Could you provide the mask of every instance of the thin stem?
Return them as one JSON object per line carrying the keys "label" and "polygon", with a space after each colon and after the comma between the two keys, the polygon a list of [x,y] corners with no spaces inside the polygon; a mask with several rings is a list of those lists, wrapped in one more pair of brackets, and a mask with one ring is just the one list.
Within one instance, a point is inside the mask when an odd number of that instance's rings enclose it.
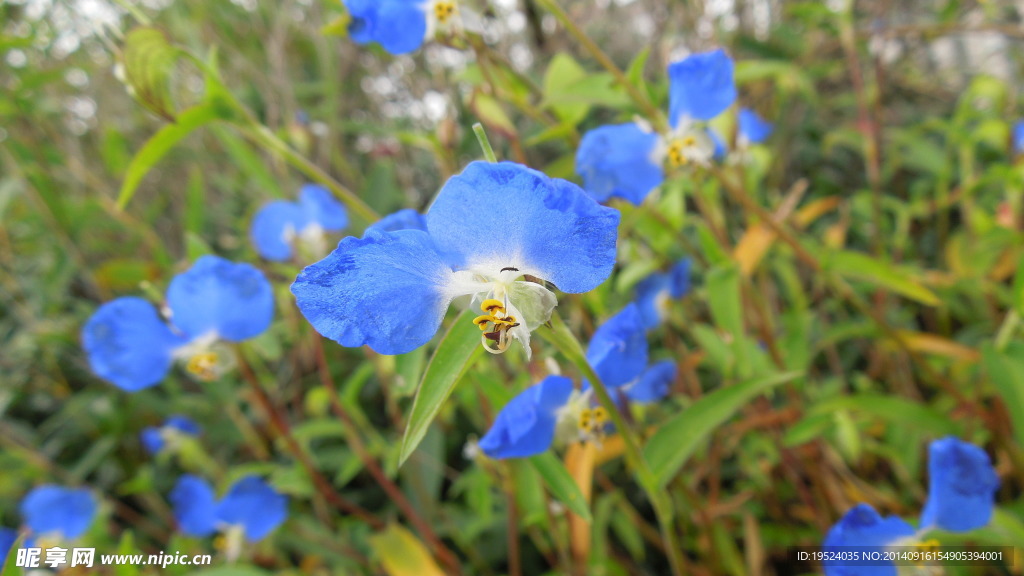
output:
{"label": "thin stem", "polygon": [[1011,310],[1006,316],[995,338],[995,348],[1000,351],[1004,351],[1018,328],[1021,319],[1019,314],[1015,310]]}
{"label": "thin stem", "polygon": [[446,565],[449,573],[460,573],[461,569],[455,555],[445,546],[429,524],[417,511],[398,486],[385,474],[376,460],[370,455],[358,433],[358,427],[342,403],[328,365],[321,337],[314,334],[314,348],[321,384],[327,391],[332,409],[341,421],[346,431],[346,440],[370,473],[389,497],[434,550],[441,562]]}
{"label": "thin stem", "polygon": [[585,48],[598,63],[614,76],[618,83],[620,83],[640,110],[659,131],[666,131],[667,125],[664,116],[658,108],[627,78],[625,74],[582,29],[578,27],[564,10],[557,4],[556,0],[537,0],[541,5],[555,16],[572,36]]}
{"label": "thin stem", "polygon": [[474,133],[479,143],[485,158],[488,162],[495,163],[498,161],[484,129],[481,123],[477,122],[472,127]]}

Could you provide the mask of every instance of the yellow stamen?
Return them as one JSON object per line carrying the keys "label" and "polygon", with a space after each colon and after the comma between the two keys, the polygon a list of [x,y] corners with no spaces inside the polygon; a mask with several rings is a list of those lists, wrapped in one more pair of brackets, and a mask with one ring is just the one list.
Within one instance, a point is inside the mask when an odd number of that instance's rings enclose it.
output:
{"label": "yellow stamen", "polygon": [[696,140],[692,136],[682,139],[677,139],[670,142],[667,152],[667,156],[670,166],[675,167],[683,166],[687,164],[688,160],[684,153],[684,148],[692,147]]}
{"label": "yellow stamen", "polygon": [[211,381],[217,378],[216,368],[218,361],[218,355],[213,352],[203,352],[192,356],[188,361],[186,365],[186,370],[199,379],[205,381]]}
{"label": "yellow stamen", "polygon": [[456,13],[456,4],[454,0],[436,0],[434,4],[434,13],[435,17],[440,24],[444,24]]}
{"label": "yellow stamen", "polygon": [[504,315],[505,309],[503,302],[495,299],[487,299],[482,302],[481,306],[481,310],[486,311],[493,315],[497,315],[496,312]]}
{"label": "yellow stamen", "polygon": [[489,323],[496,323],[501,320],[491,315],[480,315],[473,319],[473,323],[478,326],[482,330],[486,330]]}

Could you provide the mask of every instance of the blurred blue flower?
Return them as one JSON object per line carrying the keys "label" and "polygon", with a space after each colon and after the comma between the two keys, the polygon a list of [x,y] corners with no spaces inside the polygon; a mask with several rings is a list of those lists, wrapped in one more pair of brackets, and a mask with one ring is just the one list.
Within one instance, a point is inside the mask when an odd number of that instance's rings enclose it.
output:
{"label": "blurred blue flower", "polygon": [[642,317],[645,328],[652,329],[656,327],[664,320],[670,301],[681,298],[689,292],[692,261],[688,258],[683,258],[673,265],[669,271],[664,273],[654,273],[637,284],[636,289],[636,301]]}
{"label": "blurred blue flower", "polygon": [[258,335],[269,327],[273,314],[274,303],[272,289],[262,272],[248,264],[231,262],[215,256],[203,256],[197,260],[190,270],[176,276],[169,285],[166,297],[172,322],[166,324],[152,305],[141,298],[123,297],[104,304],[92,316],[83,328],[82,339],[92,370],[100,377],[127,391],[132,392],[154,385],[164,378],[174,360],[182,359],[190,373],[203,380],[214,380],[228,367],[230,356],[217,351],[217,341],[239,342]]}
{"label": "blurred blue flower", "polygon": [[453,0],[342,0],[352,17],[348,30],[351,37],[357,44],[378,43],[389,53],[397,55],[414,51],[421,47],[425,40],[433,36],[436,30],[450,28],[455,25],[457,14],[457,2]]}
{"label": "blurred blue flower", "polygon": [[948,437],[932,442],[929,449],[929,487],[928,496],[921,517],[921,525],[923,529],[935,527],[954,532],[969,531],[987,525],[994,509],[995,494],[999,486],[999,479],[986,452],[982,448],[952,437]]}
{"label": "blurred blue flower", "polygon": [[741,108],[738,116],[739,132],[740,136],[750,143],[758,143],[762,142],[770,136],[773,130],[773,124],[764,120],[756,113],[752,109],[745,108]]}
{"label": "blurred blue flower", "polygon": [[217,501],[212,487],[204,480],[192,475],[182,475],[169,496],[180,530],[187,535],[199,537],[208,536],[218,531],[229,533],[229,540],[232,533],[241,534],[250,542],[260,541],[287,519],[287,497],[279,493],[263,480],[254,476],[247,476],[235,482],[221,500]]}
{"label": "blurred blue flower", "polygon": [[670,133],[658,134],[650,127],[637,122],[598,128],[585,134],[576,155],[576,171],[582,177],[585,189],[596,199],[602,202],[614,197],[620,197],[634,204],[640,204],[646,196],[664,180],[664,166],[666,162],[673,168],[689,164],[705,164],[724,150],[703,124],[729,107],[736,98],[732,61],[721,49],[710,52],[695,54],[669,66],[670,92],[669,113]]}
{"label": "blurred blue flower", "polygon": [[388,215],[382,218],[377,222],[368,227],[364,233],[364,237],[371,229],[380,232],[392,232],[400,230],[416,230],[427,231],[426,219],[424,215],[413,209],[403,209]]}
{"label": "blurred blue flower", "polygon": [[642,372],[639,379],[632,383],[627,385],[622,388],[627,398],[638,403],[652,403],[662,399],[668,395],[677,372],[676,363],[670,360],[664,360],[651,365]]}
{"label": "blurred blue flower", "polygon": [[574,390],[572,380],[561,376],[550,376],[520,393],[511,400],[499,411],[491,428],[479,441],[478,446],[489,457],[497,459],[527,457],[544,452],[553,442],[558,422],[558,413],[567,403]]}
{"label": "blurred blue flower", "polygon": [[[877,548],[880,552],[885,546],[897,545],[900,540],[913,538],[915,531],[912,526],[896,516],[882,517],[868,504],[859,504],[847,512],[828,532],[823,545],[826,551],[831,548],[848,546],[872,549]],[[884,566],[863,566],[837,565],[835,561],[824,561],[823,565],[826,576],[898,576],[895,564]]]}
{"label": "blurred blue flower", "polygon": [[334,252],[301,272],[291,288],[301,311],[319,333],[347,347],[366,345],[381,354],[403,354],[427,343],[434,336],[453,298],[470,294],[486,313],[473,320],[482,330],[481,341],[490,353],[507,351],[512,339],[520,340],[528,356],[530,331],[547,321],[558,300],[544,285],[526,280],[527,275],[553,283],[565,293],[581,293],[595,288],[609,276],[615,261],[619,212],[599,205],[573,184],[513,163],[475,162],[445,184],[426,216],[427,231],[407,229],[390,232],[370,229],[363,238],[345,237]]}
{"label": "blurred blue flower", "polygon": [[1024,121],[1019,121],[1014,124],[1012,132],[1013,146],[1014,152],[1018,154],[1024,153]]}
{"label": "blurred blue flower", "polygon": [[322,256],[325,232],[339,232],[348,225],[347,213],[342,203],[335,199],[329,190],[320,185],[308,184],[301,188],[298,202],[274,201],[263,206],[255,215],[250,232],[250,237],[260,256],[268,260],[277,261],[285,261],[292,258],[294,245],[298,241],[310,246]]}
{"label": "blurred blue flower", "polygon": [[201,431],[200,426],[186,416],[176,415],[168,418],[161,427],[146,427],[140,434],[141,442],[148,453],[155,455],[166,447],[173,449],[179,440],[181,436],[198,436]]}
{"label": "blurred blue flower", "polygon": [[648,345],[643,320],[638,306],[634,303],[630,303],[622,310],[607,320],[596,330],[591,339],[586,352],[586,359],[602,382],[610,388],[620,387],[635,380],[643,371],[647,365],[648,355]]}
{"label": "blurred blue flower", "polygon": [[4,527],[0,527],[0,571],[6,563],[7,555],[16,541],[17,541],[18,535],[17,531]]}
{"label": "blurred blue flower", "polygon": [[92,523],[97,509],[96,501],[88,489],[73,489],[52,485],[42,485],[29,492],[21,502],[20,511],[25,523],[35,536],[50,537],[72,540],[84,533]]}

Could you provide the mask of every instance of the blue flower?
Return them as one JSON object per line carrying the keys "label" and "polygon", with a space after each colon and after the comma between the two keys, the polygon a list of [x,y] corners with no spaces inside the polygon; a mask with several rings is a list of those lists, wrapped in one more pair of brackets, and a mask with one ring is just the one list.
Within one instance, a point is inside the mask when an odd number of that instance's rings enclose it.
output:
{"label": "blue flower", "polygon": [[1012,131],[1013,151],[1018,154],[1024,153],[1024,121],[1019,121],[1014,124]]}
{"label": "blue flower", "polygon": [[419,49],[425,40],[433,36],[436,30],[454,27],[457,14],[457,2],[453,0],[342,0],[352,18],[348,30],[351,37],[357,44],[378,43],[388,52],[395,55],[408,53]]}
{"label": "blue flower", "polygon": [[0,567],[3,567],[6,563],[7,555],[18,538],[18,534],[17,531],[4,527],[0,527]]}
{"label": "blue flower", "polygon": [[89,528],[95,516],[97,505],[92,493],[86,489],[71,489],[53,485],[42,485],[29,492],[21,502],[20,510],[25,523],[34,535],[48,537],[55,536],[59,538],[71,540],[77,538]]}
{"label": "blue flower", "polygon": [[669,114],[670,130],[669,134],[658,134],[650,127],[637,122],[612,126],[602,126],[584,135],[576,156],[576,170],[583,179],[585,189],[599,202],[614,197],[620,197],[637,205],[664,180],[664,166],[666,162],[673,168],[689,164],[705,164],[722,151],[703,124],[729,107],[736,98],[732,60],[721,50],[692,55],[669,66],[670,90]]}
{"label": "blue flower", "polygon": [[650,403],[655,402],[667,396],[677,371],[675,362],[668,360],[656,363],[645,369],[638,380],[622,388],[627,398],[638,403]]}
{"label": "blue flower", "polygon": [[192,475],[182,475],[169,496],[179,528],[184,533],[191,536],[204,537],[219,531],[227,533],[229,542],[234,535],[244,535],[249,542],[256,542],[264,538],[287,519],[287,497],[279,493],[263,480],[254,476],[247,476],[235,482],[221,500],[217,501],[212,487],[204,480]]}
{"label": "blue flower", "polygon": [[166,447],[173,450],[182,436],[198,436],[201,430],[199,426],[192,420],[184,416],[176,415],[168,418],[166,422],[160,427],[147,427],[141,432],[140,437],[142,443],[147,452],[151,454],[157,454]]}
{"label": "blue flower", "polygon": [[993,512],[996,491],[999,485],[999,480],[987,454],[979,447],[952,437],[933,441],[929,449],[929,492],[921,517],[921,525],[924,529],[935,527],[954,532],[968,531],[987,525]]}
{"label": "blue flower", "polygon": [[364,235],[371,230],[375,230],[379,232],[392,232],[400,230],[416,230],[427,231],[426,217],[414,209],[403,209],[388,215],[384,217],[377,222],[368,227]]}
{"label": "blue flower", "polygon": [[95,312],[83,328],[82,339],[92,370],[100,377],[127,391],[132,392],[154,385],[164,378],[174,360],[183,359],[190,373],[203,380],[214,380],[223,370],[229,357],[215,350],[216,341],[238,342],[257,336],[269,327],[273,314],[274,303],[272,289],[262,272],[248,264],[231,262],[215,256],[203,256],[187,271],[175,277],[169,285],[166,297],[172,323],[166,324],[152,305],[143,299],[132,297],[119,298],[103,305]]}
{"label": "blue flower", "polygon": [[760,143],[767,139],[771,134],[773,130],[773,124],[764,120],[756,113],[752,109],[745,108],[741,108],[738,116],[739,132],[740,136],[750,143]]}
{"label": "blue flower", "polygon": [[[253,221],[250,236],[253,243],[261,257],[274,261],[285,261],[292,258],[294,244],[298,241],[311,246],[316,251],[323,245],[324,233],[341,231],[349,224],[345,207],[325,188],[319,185],[307,184],[301,188],[298,202],[278,201],[270,202],[258,211]],[[324,251],[320,249],[318,254],[322,255]]]}
{"label": "blue flower", "polygon": [[586,353],[586,359],[602,382],[609,387],[618,387],[634,381],[643,371],[647,365],[648,355],[648,346],[643,319],[636,303],[630,303],[622,310],[610,318],[597,329],[592,337]]}
{"label": "blue flower", "polygon": [[670,300],[680,299],[690,290],[690,280],[692,261],[688,258],[682,258],[668,272],[652,274],[637,284],[636,291],[636,301],[643,319],[645,328],[652,329],[658,326],[664,319]]}
{"label": "blue flower", "polygon": [[491,428],[480,440],[478,446],[489,457],[497,459],[527,457],[544,452],[553,442],[559,418],[558,414],[560,409],[567,404],[574,390],[572,380],[561,376],[548,376],[547,378],[521,392],[500,410]]}
{"label": "blue flower", "polygon": [[369,229],[363,238],[345,237],[332,254],[302,271],[291,288],[301,311],[319,333],[348,347],[367,345],[381,354],[403,354],[427,343],[434,336],[453,298],[470,295],[486,313],[473,320],[481,329],[485,349],[496,354],[507,350],[512,339],[520,340],[528,354],[530,332],[548,320],[557,301],[553,293],[541,284],[525,279],[529,276],[551,282],[565,293],[581,293],[595,288],[608,277],[614,265],[619,213],[598,204],[572,183],[554,178],[517,164],[474,162],[444,185],[426,216],[427,231],[407,229],[390,232]]}
{"label": "blue flower", "polygon": [[[916,532],[910,524],[895,516],[883,518],[868,504],[859,504],[847,512],[829,531],[824,541],[825,551],[837,547],[856,547],[862,551],[882,550],[886,546],[896,545],[900,540],[912,538]],[[896,564],[863,566],[839,565],[834,561],[825,561],[823,565],[826,576],[897,576]]]}

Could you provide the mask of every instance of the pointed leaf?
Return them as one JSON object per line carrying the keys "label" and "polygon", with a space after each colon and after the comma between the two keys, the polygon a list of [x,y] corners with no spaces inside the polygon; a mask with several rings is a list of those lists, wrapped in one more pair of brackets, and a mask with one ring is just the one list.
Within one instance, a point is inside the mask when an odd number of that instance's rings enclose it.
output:
{"label": "pointed leaf", "polygon": [[587,522],[593,522],[586,500],[572,476],[562,463],[556,458],[554,454],[549,451],[542,454],[528,458],[531,464],[541,477],[554,498],[563,504],[571,511],[582,518]]}

